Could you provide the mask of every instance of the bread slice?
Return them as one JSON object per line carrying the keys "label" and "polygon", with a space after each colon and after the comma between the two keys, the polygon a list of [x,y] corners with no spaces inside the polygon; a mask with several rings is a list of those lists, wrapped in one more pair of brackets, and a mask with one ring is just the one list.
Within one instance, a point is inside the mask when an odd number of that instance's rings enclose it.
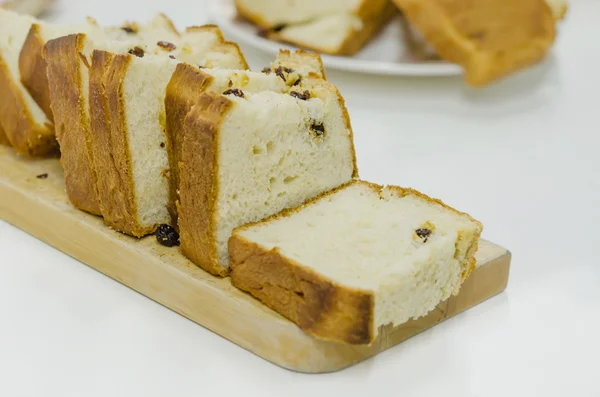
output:
{"label": "bread slice", "polygon": [[414,190],[391,186],[385,187],[358,181],[324,194],[298,208],[285,211],[263,221],[235,229],[229,243],[233,285],[251,294],[316,337],[351,344],[369,344],[376,339],[379,327],[389,324],[398,325],[427,314],[441,301],[458,292],[461,285],[475,266],[475,256],[482,227],[478,221]]}
{"label": "bread slice", "polygon": [[[196,50],[193,46],[183,47],[176,59],[150,54],[139,57],[128,54],[100,55],[101,61],[92,61],[92,74],[104,74],[104,83],[95,88],[101,90],[103,84],[106,88],[106,109],[101,105],[97,94],[90,95],[93,106],[92,114],[108,110],[108,115],[96,114],[97,122],[92,121],[92,140],[91,148],[94,155],[94,165],[98,181],[98,191],[102,214],[107,224],[117,230],[138,237],[153,233],[158,225],[171,223],[171,218],[167,209],[169,194],[169,164],[166,146],[165,125],[166,121],[165,104],[166,87],[181,58],[193,61],[195,65],[234,66],[239,69],[247,66],[237,46],[222,41],[222,36],[218,36],[212,48],[202,47]],[[199,28],[195,28],[193,34],[198,39],[202,34],[213,37],[213,28],[207,29],[202,33]],[[109,128],[101,127],[97,132],[93,127],[107,120]],[[108,157],[106,149],[94,150],[99,146],[105,144],[108,139]],[[110,61],[108,69],[100,69],[102,61]],[[237,63],[232,65],[234,53],[237,57]],[[109,138],[101,137],[108,132]],[[93,58],[100,52],[95,50]]]}
{"label": "bread slice", "polygon": [[319,55],[298,50],[292,53],[286,50],[281,50],[276,60],[261,73],[252,72],[244,70],[224,69],[201,69],[183,62],[178,65],[167,87],[165,100],[166,112],[166,144],[169,160],[169,211],[172,217],[172,225],[177,226],[177,215],[176,204],[178,200],[179,180],[179,169],[178,165],[181,160],[181,150],[184,134],[184,122],[185,118],[202,93],[210,89],[220,93],[230,89],[241,89],[245,92],[253,93],[262,91],[285,92],[301,83],[302,79],[310,75],[325,79],[324,67]]}
{"label": "bread slice", "polygon": [[387,0],[375,0],[329,1],[325,2],[316,0],[300,1],[272,2],[263,0],[236,0],[236,6],[239,14],[247,19],[260,26],[269,39],[281,41],[324,53],[336,55],[352,55],[359,51],[368,41],[378,33],[397,12],[391,1]]}
{"label": "bread slice", "polygon": [[[425,39],[405,18],[401,18],[402,38],[408,51],[408,58],[414,61],[436,61],[440,59],[434,49],[429,45]],[[553,16],[557,22],[564,19],[567,9],[567,4],[566,0],[546,0],[553,12]]]}
{"label": "bread slice", "polygon": [[80,34],[65,36],[51,40],[46,44],[44,57],[48,76],[51,107],[58,128],[56,133],[61,149],[61,159],[65,174],[67,194],[70,200],[77,208],[96,215],[101,215],[92,157],[89,90],[89,70],[92,62],[91,55],[94,49],[109,50],[115,52],[126,52],[136,47],[142,48],[147,52],[160,52],[166,55],[182,52],[171,49],[171,45],[183,46],[187,44],[179,35],[170,22],[163,14],[158,14],[148,25],[139,25],[135,23],[125,23],[121,29],[125,35],[118,41],[112,40],[111,35],[103,33],[92,35]]}
{"label": "bread slice", "polygon": [[482,86],[542,60],[546,55],[555,39],[555,21],[551,10],[545,0],[483,0],[475,2],[467,0],[450,1],[444,0],[394,0],[410,23],[419,31],[432,46],[441,58],[460,65],[465,69],[466,82],[474,86]]}
{"label": "bread slice", "polygon": [[227,241],[234,227],[261,219],[284,209],[296,206],[308,199],[352,180],[357,174],[352,132],[343,100],[336,88],[323,79],[303,79],[301,89],[310,92],[310,99],[300,99],[294,96],[267,91],[251,93],[240,90],[224,96],[211,90],[203,94],[187,116],[180,169],[180,202],[178,208],[181,249],[189,259],[212,274],[223,276],[229,273],[229,257],[227,251]]}
{"label": "bread slice", "polygon": [[13,12],[0,9],[0,125],[4,131],[2,141],[8,140],[18,153],[31,157],[45,155],[55,149],[55,143],[52,124],[22,84],[19,69],[19,54],[31,25],[36,22],[34,18],[17,14]]}

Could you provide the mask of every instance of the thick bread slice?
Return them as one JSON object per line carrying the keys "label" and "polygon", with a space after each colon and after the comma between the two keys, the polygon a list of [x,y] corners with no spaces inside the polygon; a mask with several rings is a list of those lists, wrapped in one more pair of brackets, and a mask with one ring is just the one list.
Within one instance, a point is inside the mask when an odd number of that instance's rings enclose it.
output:
{"label": "thick bread slice", "polygon": [[258,220],[284,209],[296,206],[308,199],[350,181],[357,173],[352,132],[343,100],[334,86],[321,79],[305,79],[301,87],[310,92],[311,99],[303,100],[290,95],[266,91],[258,93],[243,92],[242,98],[239,91],[227,96],[209,90],[201,96],[186,118],[180,177],[180,200],[178,208],[181,247],[184,254],[195,263],[212,274],[223,276],[229,272],[227,241],[234,227]]}
{"label": "thick bread slice", "polygon": [[469,216],[411,189],[378,186],[364,182],[353,182],[310,201],[298,208],[288,210],[260,222],[235,229],[229,243],[233,285],[251,294],[316,337],[351,344],[369,344],[375,340],[379,327],[389,324],[398,325],[427,314],[440,302],[457,293],[462,283],[473,269],[482,225]]}
{"label": "thick bread slice", "polygon": [[135,23],[126,23],[122,29],[123,33],[118,41],[110,40],[115,34],[90,35],[82,34],[65,36],[51,40],[46,44],[44,56],[48,77],[52,111],[58,127],[56,133],[61,149],[61,159],[65,174],[67,193],[71,201],[77,208],[96,215],[102,215],[97,192],[97,178],[94,172],[90,116],[89,79],[89,70],[92,62],[91,54],[94,49],[109,50],[115,52],[126,52],[136,47],[140,47],[146,52],[169,54],[178,54],[183,51],[171,50],[170,45],[182,46],[187,44],[174,29],[171,23],[164,15],[160,14],[146,26]]}
{"label": "thick bread slice", "polygon": [[0,9],[0,125],[4,132],[2,141],[8,140],[18,153],[30,157],[40,156],[48,154],[56,147],[53,135],[54,131],[50,121],[36,103],[22,84],[19,72],[19,54],[24,43],[31,25],[37,21],[29,16],[22,16],[12,12]]}
{"label": "thick bread slice", "polygon": [[[111,153],[108,158],[99,158],[95,152],[94,165],[98,179],[105,179],[98,185],[101,210],[107,224],[119,231],[138,237],[152,233],[158,225],[172,222],[167,208],[169,196],[169,164],[166,147],[165,125],[166,121],[165,104],[166,87],[180,59],[186,59],[194,63],[218,67],[222,63],[242,68],[246,63],[237,46],[224,42],[220,34],[216,34],[212,28],[200,31],[196,28],[190,34],[197,39],[201,36],[210,36],[214,44],[209,49],[201,39],[195,49],[193,44],[176,49],[177,53],[172,58],[149,54],[142,58],[126,55],[115,55],[105,75],[105,83],[110,125]],[[102,172],[107,168],[116,168],[116,172]],[[92,152],[94,147],[92,139]]]}
{"label": "thick bread slice", "polygon": [[555,38],[555,20],[551,10],[545,0],[483,0],[475,2],[464,0],[394,0],[410,23],[421,33],[441,58],[463,66],[466,76],[466,81],[472,86],[482,86],[540,61],[545,57]]}
{"label": "thick bread slice", "polygon": [[[328,54],[350,56],[355,54],[365,46],[373,37],[377,35],[398,12],[396,7],[390,2],[385,2],[380,10],[372,16],[366,17],[347,13],[327,15],[311,21],[299,24],[288,25],[267,33],[268,39],[289,43],[301,47]],[[375,8],[376,3],[370,3]]]}
{"label": "thick bread slice", "polygon": [[241,89],[245,92],[253,93],[262,91],[287,92],[290,88],[300,84],[302,79],[312,74],[325,79],[324,67],[319,55],[302,51],[291,52],[283,49],[269,68],[265,68],[262,74],[243,70],[225,69],[200,69],[194,66],[184,63],[178,65],[167,87],[165,100],[166,116],[166,143],[169,160],[170,174],[169,212],[171,213],[173,225],[177,225],[176,203],[178,199],[179,181],[179,169],[178,165],[181,160],[181,150],[184,134],[184,119],[203,92],[209,89],[218,92],[223,92],[229,89]]}

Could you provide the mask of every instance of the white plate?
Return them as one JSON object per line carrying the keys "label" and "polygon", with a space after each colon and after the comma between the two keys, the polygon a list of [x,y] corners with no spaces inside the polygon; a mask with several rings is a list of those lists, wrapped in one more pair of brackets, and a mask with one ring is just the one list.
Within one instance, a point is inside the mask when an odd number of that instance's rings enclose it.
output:
{"label": "white plate", "polygon": [[[355,56],[350,57],[323,55],[323,62],[327,68],[371,74],[417,76],[440,76],[457,75],[462,73],[461,68],[456,65],[445,62],[419,62],[408,59],[406,49],[403,44],[401,23],[395,19],[382,33]],[[257,35],[257,28],[251,24],[238,19],[233,0],[212,0],[211,12],[213,18],[225,34],[232,39],[276,56],[280,48],[294,49],[291,46],[265,39]]]}

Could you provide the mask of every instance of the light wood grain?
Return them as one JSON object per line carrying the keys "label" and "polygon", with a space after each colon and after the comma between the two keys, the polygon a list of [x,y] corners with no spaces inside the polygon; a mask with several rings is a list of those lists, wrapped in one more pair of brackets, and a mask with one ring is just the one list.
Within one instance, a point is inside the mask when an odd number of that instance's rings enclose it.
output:
{"label": "light wood grain", "polygon": [[[371,346],[353,346],[319,340],[309,336],[292,323],[264,306],[248,295],[232,287],[229,280],[215,278],[187,261],[177,249],[160,246],[153,237],[138,240],[118,233],[104,226],[101,218],[79,212],[67,201],[60,162],[55,159],[30,161],[18,157],[9,149],[0,146],[0,217],[71,256],[271,362],[292,370],[310,373],[320,373],[340,370],[379,353],[434,325],[475,305],[504,290],[507,284],[510,264],[510,253],[502,247],[483,241],[477,256],[478,267],[464,285],[459,295],[443,302],[427,316],[396,327],[382,327],[379,338]],[[46,173],[49,177],[40,180],[35,176]]]}

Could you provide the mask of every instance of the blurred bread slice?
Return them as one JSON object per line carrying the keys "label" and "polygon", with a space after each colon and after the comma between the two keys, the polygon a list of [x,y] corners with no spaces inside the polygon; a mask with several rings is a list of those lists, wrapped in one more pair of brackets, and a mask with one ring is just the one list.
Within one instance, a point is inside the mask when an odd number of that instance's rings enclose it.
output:
{"label": "blurred bread slice", "polygon": [[32,157],[45,155],[57,148],[54,136],[54,129],[50,120],[34,100],[21,81],[21,76],[19,70],[19,54],[32,24],[39,22],[35,18],[0,9],[0,123],[1,127],[0,140],[5,143],[9,142],[19,154]]}
{"label": "blurred bread slice", "polygon": [[474,86],[482,86],[540,61],[546,56],[555,39],[555,17],[549,5],[543,0],[482,0],[475,2],[467,0],[394,0],[410,23],[420,32],[441,58],[460,65],[465,69],[466,82]]}
{"label": "blurred bread slice", "polygon": [[356,53],[386,25],[397,12],[390,0],[364,0],[342,1],[295,0],[282,2],[259,0],[236,0],[236,4],[239,14],[259,26],[266,37],[273,40],[285,42],[301,47],[328,54],[339,55],[352,55]]}
{"label": "blurred bread slice", "polygon": [[557,21],[564,19],[568,10],[568,5],[567,0],[546,0],[548,4],[552,10],[554,17]]}
{"label": "blurred bread slice", "polygon": [[6,1],[0,0],[0,8],[2,8],[13,11],[19,14],[24,15],[38,16],[46,10],[55,0],[14,0]]}

